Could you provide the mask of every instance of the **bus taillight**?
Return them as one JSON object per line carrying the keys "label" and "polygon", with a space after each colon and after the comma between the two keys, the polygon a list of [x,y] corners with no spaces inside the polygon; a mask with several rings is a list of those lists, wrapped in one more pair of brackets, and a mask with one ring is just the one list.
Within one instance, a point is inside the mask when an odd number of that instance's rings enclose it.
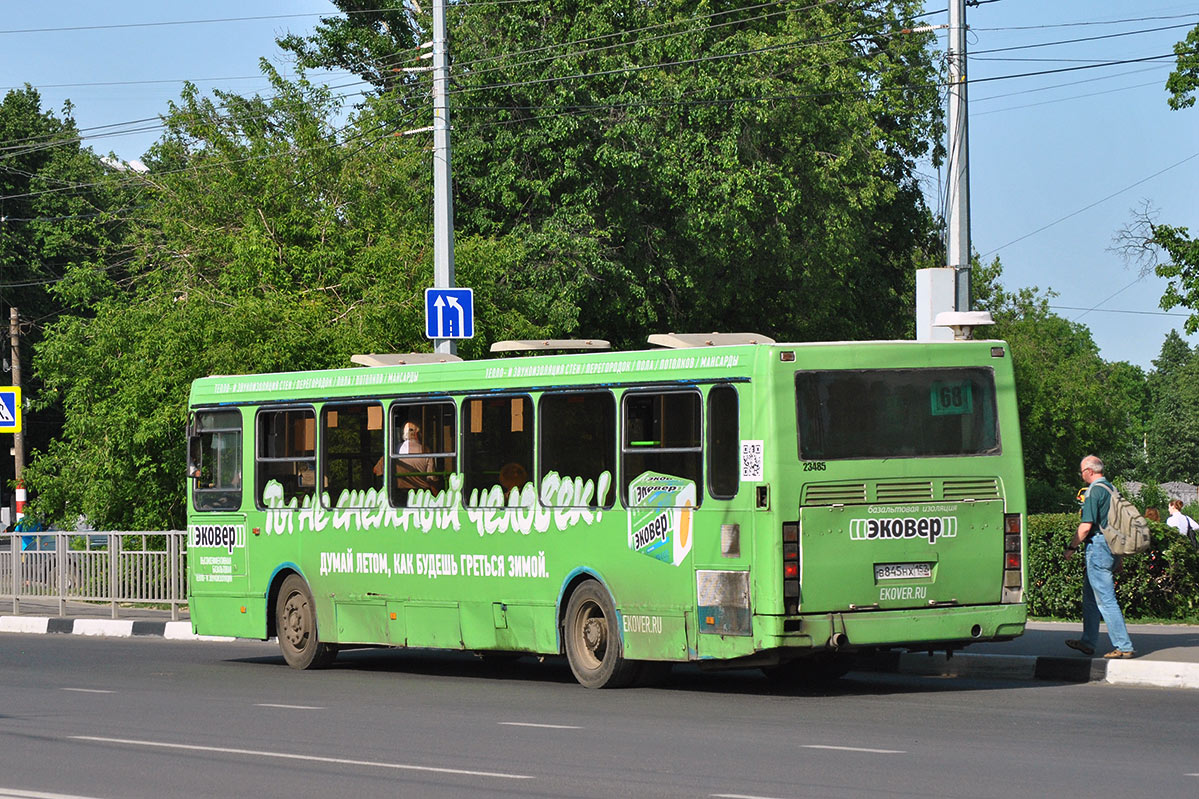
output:
{"label": "bus taillight", "polygon": [[1002,596],[1001,601],[1008,604],[1021,602],[1022,596],[1022,516],[1018,514],[1004,514],[1004,562]]}
{"label": "bus taillight", "polygon": [[782,524],[783,554],[783,593],[786,613],[793,614],[798,613],[798,602],[800,594],[799,575],[799,525],[796,521]]}

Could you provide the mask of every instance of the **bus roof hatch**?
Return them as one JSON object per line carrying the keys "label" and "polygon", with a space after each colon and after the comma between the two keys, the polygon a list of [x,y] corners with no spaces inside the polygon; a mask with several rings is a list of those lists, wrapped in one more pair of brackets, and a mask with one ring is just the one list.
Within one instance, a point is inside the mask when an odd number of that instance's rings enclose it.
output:
{"label": "bus roof hatch", "polygon": [[761,334],[748,332],[738,333],[724,333],[715,332],[703,334],[653,334],[648,337],[648,344],[668,348],[687,348],[709,346],[725,346],[763,344],[775,344],[774,339]]}
{"label": "bus roof hatch", "polygon": [[609,341],[597,339],[582,340],[576,339],[550,339],[548,340],[506,340],[493,343],[490,348],[490,352],[513,352],[567,350],[610,350],[611,346]]}
{"label": "bus roof hatch", "polygon": [[457,362],[462,360],[460,357],[446,353],[404,353],[382,354],[356,354],[351,356],[351,361],[356,364],[372,367],[424,364],[444,362]]}

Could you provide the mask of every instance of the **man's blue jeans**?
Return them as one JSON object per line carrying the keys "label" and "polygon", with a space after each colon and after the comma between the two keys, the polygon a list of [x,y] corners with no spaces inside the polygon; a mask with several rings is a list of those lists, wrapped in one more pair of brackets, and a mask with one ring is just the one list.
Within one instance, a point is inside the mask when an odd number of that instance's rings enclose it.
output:
{"label": "man's blue jeans", "polygon": [[1087,545],[1085,555],[1085,577],[1083,592],[1083,627],[1082,642],[1093,648],[1097,647],[1100,617],[1106,623],[1109,637],[1114,647],[1120,651],[1131,652],[1133,648],[1115,593],[1112,569],[1115,560],[1101,531],[1096,531]]}

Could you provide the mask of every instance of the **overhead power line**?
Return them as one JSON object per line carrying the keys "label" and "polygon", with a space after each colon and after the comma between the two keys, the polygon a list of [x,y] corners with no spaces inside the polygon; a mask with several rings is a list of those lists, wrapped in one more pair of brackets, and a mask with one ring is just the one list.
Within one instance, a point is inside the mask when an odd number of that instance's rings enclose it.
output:
{"label": "overhead power line", "polygon": [[[325,12],[310,12],[304,13],[199,19],[150,22],[104,24],[0,30],[0,35],[11,34],[46,33],[140,28],[192,25],[299,18],[323,17],[334,16]],[[350,15],[400,11],[402,9],[390,8],[376,8],[353,11],[340,11],[336,13]]]}
{"label": "overhead power line", "polygon": [[1066,23],[1056,23],[1039,25],[988,27],[970,26],[972,31],[1009,31],[1038,30],[1060,28],[1096,26],[1179,19],[1191,19],[1199,22],[1199,15],[1193,13],[1175,15],[1159,16],[1150,16],[1112,20],[1083,21]]}
{"label": "overhead power line", "polygon": [[1087,37],[1060,40],[1004,47],[975,50],[971,51],[970,56],[994,53],[1079,43],[1109,39],[1193,27],[1192,22],[1183,24],[1166,26]]}
{"label": "overhead power line", "polygon": [[1037,229],[990,250],[980,255],[980,259],[984,259],[1010,246],[1037,234],[1103,203],[1188,162],[1199,157],[1198,151],[1152,174],[1114,192],[1075,211],[1061,217]]}
{"label": "overhead power line", "polygon": [[[1056,310],[1081,311],[1089,313],[1093,312],[1106,313],[1134,314],[1139,315],[1153,315],[1175,317],[1188,317],[1192,314],[1161,311],[1154,311],[1123,309],[1108,309],[1097,307],[1088,308],[1079,306],[1049,305],[1048,308]],[[1075,321],[1081,317],[1076,317]]]}

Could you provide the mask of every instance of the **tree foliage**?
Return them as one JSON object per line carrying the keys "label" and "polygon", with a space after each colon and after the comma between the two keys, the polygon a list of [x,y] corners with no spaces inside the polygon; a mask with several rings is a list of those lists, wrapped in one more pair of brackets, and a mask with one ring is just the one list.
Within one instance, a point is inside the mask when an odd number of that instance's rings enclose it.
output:
{"label": "tree foliage", "polygon": [[1146,440],[1151,476],[1158,481],[1179,481],[1199,483],[1199,398],[1194,390],[1199,380],[1199,353],[1192,351],[1173,331],[1163,344],[1161,355],[1154,363],[1156,370],[1150,377],[1150,385],[1155,399],[1148,424]]}
{"label": "tree foliage", "polygon": [[1195,102],[1195,92],[1199,87],[1199,25],[1190,31],[1185,39],[1175,44],[1176,66],[1167,80],[1166,87],[1171,96],[1168,100],[1170,107],[1175,110],[1193,106]]}
{"label": "tree foliage", "polygon": [[[630,344],[657,330],[761,328],[788,339],[861,338],[898,335],[909,329],[914,262],[934,244],[931,219],[916,182],[915,161],[935,151],[941,132],[936,71],[927,35],[900,33],[922,6],[911,2],[746,10],[729,2],[708,3],[557,0],[543,4],[452,6],[453,89],[451,99],[457,229],[471,234],[518,236],[531,256],[522,279],[543,282],[545,269],[579,308],[578,329]],[[377,39],[382,27],[358,16],[325,22],[308,40],[281,40],[309,64],[354,69],[385,92],[393,85],[362,65],[368,51],[375,64],[391,62],[410,41],[409,30],[428,31],[428,15],[415,9],[391,42]],[[347,12],[359,4],[339,2]]]}
{"label": "tree foliage", "polygon": [[[20,354],[24,370],[22,378],[25,397],[37,398],[41,385],[34,370],[29,368],[34,346],[71,298],[53,290],[76,263],[106,266],[105,254],[112,252],[112,243],[121,236],[123,198],[119,186],[105,179],[111,171],[92,151],[82,146],[68,103],[59,115],[43,109],[40,94],[32,87],[8,91],[0,105],[0,199],[0,302],[5,307],[0,329],[8,330],[10,308],[18,308],[21,321]],[[42,404],[38,413],[28,415],[24,431],[27,449],[43,447],[60,432],[61,414],[58,406]]]}
{"label": "tree foliage", "polygon": [[[476,338],[462,346],[464,356],[479,355],[493,339],[601,335],[627,346],[658,330],[756,329],[790,339],[895,337],[910,333],[914,269],[938,249],[934,221],[921,196],[916,163],[940,155],[939,75],[932,34],[909,32],[924,6],[914,0],[745,8],[728,0],[660,2],[551,0],[543,3],[453,3],[451,10],[453,153],[457,282],[475,288]],[[189,85],[165,115],[166,133],[145,158],[148,174],[110,174],[102,185],[129,197],[119,234],[97,244],[95,257],[71,257],[52,296],[72,312],[55,321],[37,350],[36,370],[48,387],[41,401],[64,403],[68,421],[62,437],[37,455],[27,471],[39,513],[56,520],[86,514],[95,525],[126,529],[177,526],[183,522],[183,440],[188,382],[203,374],[289,370],[344,365],[352,352],[424,350],[421,296],[431,281],[430,158],[427,139],[392,135],[429,123],[429,76],[402,70],[416,64],[431,26],[427,10],[414,3],[345,1],[311,36],[281,39],[303,67],[349,68],[370,85],[349,110],[329,91],[265,70],[274,85],[271,96],[202,95]]]}
{"label": "tree foliage", "polygon": [[[118,529],[156,529],[183,524],[183,437],[190,380],[208,374],[284,371],[348,365],[352,353],[410,351],[423,348],[423,289],[432,283],[429,239],[428,154],[406,140],[396,138],[371,107],[363,108],[340,130],[329,127],[340,106],[327,90],[284,80],[264,65],[276,92],[267,98],[218,93],[213,100],[188,87],[166,116],[167,133],[144,158],[151,171],[138,178],[139,210],[120,247],[131,254],[119,272],[77,263],[57,290],[88,310],[53,323],[37,352],[36,368],[47,384],[46,398],[61,400],[68,411],[64,435],[36,458],[28,470],[37,512],[51,519],[70,519],[82,512],[95,524]],[[461,270],[478,288],[479,302],[502,324],[527,336],[541,332],[526,310],[553,308],[555,301],[503,283],[504,267],[521,258],[519,242],[465,237],[460,253]]]}

